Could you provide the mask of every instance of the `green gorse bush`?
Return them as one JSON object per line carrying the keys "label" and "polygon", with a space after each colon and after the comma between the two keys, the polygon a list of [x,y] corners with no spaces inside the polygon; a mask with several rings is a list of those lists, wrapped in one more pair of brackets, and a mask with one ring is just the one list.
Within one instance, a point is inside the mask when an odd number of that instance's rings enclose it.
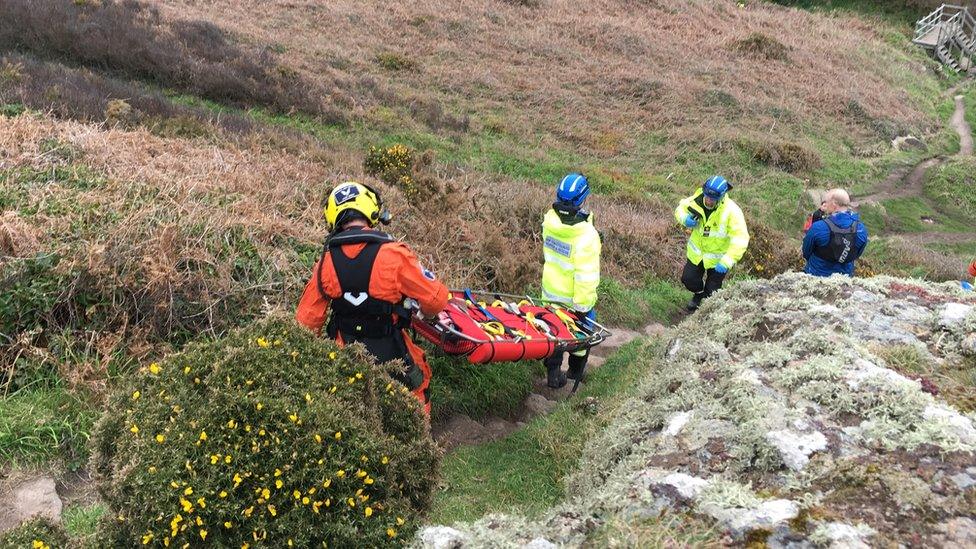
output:
{"label": "green gorse bush", "polygon": [[94,433],[94,466],[108,510],[100,535],[112,546],[190,546],[265,547],[385,546],[409,537],[429,505],[440,456],[415,397],[371,361],[359,346],[341,349],[287,320],[270,318],[215,342],[189,345],[184,352],[136,372],[115,391]]}

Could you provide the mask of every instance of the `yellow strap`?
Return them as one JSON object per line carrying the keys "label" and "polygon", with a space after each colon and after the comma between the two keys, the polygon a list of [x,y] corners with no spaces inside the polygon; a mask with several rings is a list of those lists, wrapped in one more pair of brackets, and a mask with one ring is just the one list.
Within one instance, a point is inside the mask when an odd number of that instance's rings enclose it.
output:
{"label": "yellow strap", "polygon": [[566,326],[571,332],[575,333],[580,331],[576,324],[575,320],[567,313],[563,309],[559,308],[554,308],[556,315],[563,321]]}
{"label": "yellow strap", "polygon": [[485,332],[491,335],[502,336],[506,333],[503,325],[499,322],[492,321],[481,324],[482,327]]}

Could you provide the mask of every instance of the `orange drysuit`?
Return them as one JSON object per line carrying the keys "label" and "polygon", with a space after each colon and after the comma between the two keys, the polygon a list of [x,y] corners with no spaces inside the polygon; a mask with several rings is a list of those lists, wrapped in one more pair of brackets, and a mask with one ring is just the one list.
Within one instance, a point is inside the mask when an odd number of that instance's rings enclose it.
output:
{"label": "orange drysuit", "polygon": [[[338,234],[313,268],[313,275],[307,284],[296,312],[297,321],[319,334],[329,315],[330,303],[335,303],[329,325],[329,334],[341,345],[345,343],[343,334],[350,332],[333,326],[339,306],[350,307],[343,299],[357,305],[367,297],[341,287],[336,265],[343,265],[342,271],[368,277],[368,287],[364,280],[351,280],[347,273],[345,280],[347,287],[358,283],[365,290],[369,297],[384,303],[399,304],[406,296],[415,299],[424,315],[434,316],[445,308],[450,297],[449,290],[428,271],[421,268],[415,254],[404,244],[391,239],[379,243],[377,248],[363,254],[368,245],[373,246],[377,242],[356,242],[357,238],[390,238],[382,232],[371,230],[349,229]],[[402,342],[398,356],[386,358],[403,358],[411,369],[411,362],[422,372],[422,382],[411,389],[429,412],[430,405],[426,395],[431,376],[431,370],[422,351],[398,324],[402,319],[394,311],[390,316],[390,334],[362,341],[370,349],[370,341],[383,345]],[[343,257],[333,258],[332,253],[342,253]],[[341,244],[343,238],[353,242]],[[367,264],[372,259],[371,271]]]}

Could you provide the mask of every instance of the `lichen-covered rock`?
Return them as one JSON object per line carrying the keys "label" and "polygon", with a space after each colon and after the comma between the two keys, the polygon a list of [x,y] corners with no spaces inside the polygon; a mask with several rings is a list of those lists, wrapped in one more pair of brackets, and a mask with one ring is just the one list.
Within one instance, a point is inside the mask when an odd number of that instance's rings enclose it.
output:
{"label": "lichen-covered rock", "polygon": [[417,534],[421,542],[423,547],[433,549],[456,549],[464,546],[464,543],[468,540],[468,536],[456,529],[444,526],[425,527]]}
{"label": "lichen-covered rock", "polygon": [[785,464],[790,468],[796,471],[801,470],[809,461],[809,456],[813,453],[826,449],[828,444],[826,437],[819,432],[815,431],[808,433],[799,432],[794,430],[783,430],[767,433],[767,439],[778,449]]}
{"label": "lichen-covered rock", "polygon": [[673,332],[665,351],[640,357],[649,373],[627,402],[621,404],[611,424],[588,442],[575,473],[566,479],[567,500],[534,521],[512,516],[494,516],[456,527],[476,544],[490,532],[493,547],[522,546],[539,537],[561,546],[584,546],[602,528],[643,521],[669,511],[690,512],[713,522],[726,539],[746,543],[761,539],[779,547],[910,545],[943,545],[968,539],[976,494],[974,463],[976,459],[976,393],[964,384],[940,386],[952,376],[939,374],[941,370],[971,375],[976,367],[963,342],[976,339],[976,297],[952,285],[893,279],[818,278],[788,273],[771,280],[742,282],[718,293]]}
{"label": "lichen-covered rock", "polygon": [[876,533],[873,529],[862,524],[854,526],[839,522],[828,522],[818,526],[810,538],[819,545],[828,546],[834,549],[867,549],[871,546],[865,540]]}

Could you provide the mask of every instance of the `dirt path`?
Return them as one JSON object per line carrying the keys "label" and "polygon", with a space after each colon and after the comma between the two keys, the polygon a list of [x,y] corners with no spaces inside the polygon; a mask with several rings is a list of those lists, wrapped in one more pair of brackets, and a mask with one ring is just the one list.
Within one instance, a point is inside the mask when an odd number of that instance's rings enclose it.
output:
{"label": "dirt path", "polygon": [[958,155],[963,156],[971,156],[973,153],[973,139],[971,129],[965,117],[965,104],[963,95],[955,95],[955,111],[950,121],[950,125],[960,136],[960,150]]}
{"label": "dirt path", "polygon": [[[529,394],[513,417],[505,418],[490,416],[480,420],[475,420],[465,414],[458,414],[445,421],[432,425],[432,436],[447,452],[459,446],[478,444],[503,438],[526,425],[532,418],[550,413],[559,402],[571,397],[572,379],[563,389],[552,389],[546,386],[545,378],[535,380],[533,392]],[[592,349],[588,362],[587,371],[591,371],[603,365],[608,358],[622,346],[639,337],[663,334],[666,329],[662,324],[654,323],[644,328],[643,333],[625,329],[611,329],[612,335],[602,343]]]}
{"label": "dirt path", "polygon": [[[894,170],[873,193],[860,198],[857,202],[861,205],[869,203],[879,203],[885,200],[901,198],[917,198],[921,200],[928,201],[924,196],[924,186],[925,176],[928,171],[945,163],[949,157],[939,156],[922,160],[912,168],[899,168]],[[974,148],[972,130],[966,119],[965,97],[961,95],[954,95],[955,110],[948,124],[956,131],[960,138],[960,149],[954,156],[973,156]],[[954,233],[933,231],[920,233],[891,233],[918,244],[943,243],[952,244],[971,241],[975,238],[971,233]],[[950,93],[955,93],[960,86],[950,89]]]}
{"label": "dirt path", "polygon": [[941,157],[934,157],[922,161],[911,169],[896,169],[886,178],[874,193],[863,197],[858,200],[859,204],[863,204],[871,202],[879,203],[883,200],[921,196],[923,192],[924,181],[925,175],[929,169],[942,163],[945,159]]}

